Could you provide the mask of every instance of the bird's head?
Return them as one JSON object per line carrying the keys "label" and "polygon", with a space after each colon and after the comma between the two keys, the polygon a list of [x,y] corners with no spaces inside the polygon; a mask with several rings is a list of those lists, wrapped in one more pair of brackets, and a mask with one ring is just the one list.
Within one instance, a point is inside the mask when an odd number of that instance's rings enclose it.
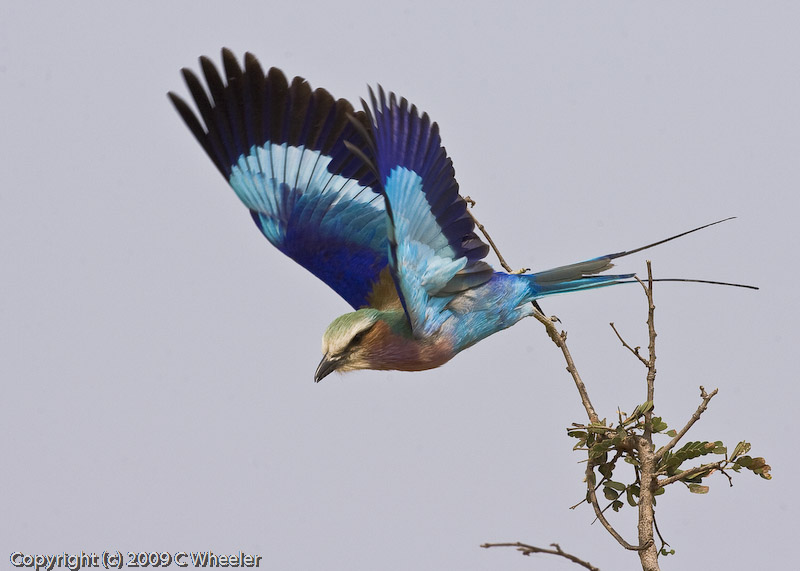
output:
{"label": "bird's head", "polygon": [[322,345],[323,357],[315,373],[315,383],[334,371],[344,372],[354,370],[372,368],[369,359],[372,346],[376,343],[380,333],[376,326],[380,321],[380,311],[369,308],[364,308],[341,316],[334,320],[328,327],[323,336]]}

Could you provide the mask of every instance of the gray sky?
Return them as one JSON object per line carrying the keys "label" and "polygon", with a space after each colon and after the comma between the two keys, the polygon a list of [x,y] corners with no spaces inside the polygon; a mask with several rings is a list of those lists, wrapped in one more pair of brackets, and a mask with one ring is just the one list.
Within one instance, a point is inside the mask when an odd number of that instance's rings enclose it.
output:
{"label": "gray sky", "polygon": [[[355,102],[378,82],[411,100],[437,120],[464,194],[478,200],[477,212],[512,264],[542,269],[636,246],[730,215],[739,219],[650,251],[657,275],[740,281],[762,286],[760,292],[666,283],[656,290],[658,345],[657,411],[672,425],[682,425],[698,405],[698,385],[721,389],[691,439],[750,440],[774,468],[772,482],[742,473],[730,488],[720,475],[704,497],[673,485],[657,504],[659,529],[679,554],[662,560],[663,569],[774,567],[794,566],[798,503],[792,475],[800,466],[790,437],[796,421],[797,229],[800,137],[799,10],[794,3],[670,3],[669,7],[637,3],[405,3],[313,2],[300,8],[289,2],[235,3],[3,2],[0,6],[0,155],[0,284],[0,402],[0,562],[14,552],[242,550],[263,556],[262,567],[281,570],[574,569],[569,562],[477,548],[484,541],[555,542],[606,570],[638,568],[636,555],[622,551],[585,507],[569,510],[583,495],[582,464],[563,428],[585,416],[560,354],[533,319],[478,344],[442,368],[424,373],[360,372],[312,383],[323,329],[348,307],[334,292],[270,246],[169,105],[165,92],[186,93],[178,71],[226,45]],[[542,305],[563,320],[577,364],[603,417],[644,401],[643,368],[620,347],[607,323],[613,320],[631,343],[645,344],[645,301],[637,286],[560,296]],[[611,517],[628,541],[635,541],[633,509]],[[644,254],[620,262],[623,270],[644,271]]]}

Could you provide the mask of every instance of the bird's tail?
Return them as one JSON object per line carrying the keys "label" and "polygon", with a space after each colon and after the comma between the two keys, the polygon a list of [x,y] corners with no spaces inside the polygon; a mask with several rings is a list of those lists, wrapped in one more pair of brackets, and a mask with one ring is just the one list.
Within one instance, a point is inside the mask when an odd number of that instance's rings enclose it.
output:
{"label": "bird's tail", "polygon": [[[731,217],[698,227],[650,244],[630,250],[600,256],[589,260],[567,265],[528,275],[531,293],[535,299],[556,294],[596,288],[625,283],[636,283],[635,274],[598,275],[614,267],[613,260],[642,251],[714,225],[730,220],[735,217]],[[660,278],[653,281],[674,281],[700,283],[757,289],[757,287],[748,285],[715,281],[678,278]]]}
{"label": "bird's tail", "polygon": [[598,258],[555,268],[527,276],[532,297],[536,299],[552,295],[602,287],[634,281],[635,274],[595,275],[609,269],[614,266],[604,257]]}

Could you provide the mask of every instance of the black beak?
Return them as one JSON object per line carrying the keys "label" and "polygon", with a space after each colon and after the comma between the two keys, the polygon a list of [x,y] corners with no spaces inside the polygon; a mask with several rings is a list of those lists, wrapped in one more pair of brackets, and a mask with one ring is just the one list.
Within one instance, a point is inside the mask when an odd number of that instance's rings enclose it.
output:
{"label": "black beak", "polygon": [[317,382],[321,381],[324,378],[337,369],[338,364],[341,359],[335,358],[329,358],[326,354],[320,362],[316,370],[314,377],[314,381]]}

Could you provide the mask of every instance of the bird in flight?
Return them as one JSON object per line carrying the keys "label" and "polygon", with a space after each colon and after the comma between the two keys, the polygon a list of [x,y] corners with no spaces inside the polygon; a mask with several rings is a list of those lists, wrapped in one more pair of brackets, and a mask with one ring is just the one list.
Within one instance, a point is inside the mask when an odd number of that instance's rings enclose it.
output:
{"label": "bird in flight", "polygon": [[533,314],[535,300],[550,295],[625,283],[635,274],[599,275],[612,267],[612,260],[695,231],[700,227],[635,250],[614,253],[532,274],[511,274],[495,270],[484,260],[490,248],[475,234],[475,224],[459,191],[452,163],[442,145],[437,124],[402,97],[370,90],[371,105],[358,112],[345,100],[333,98],[325,89],[312,89],[304,79],[296,76],[291,82],[275,67],[265,73],[256,58],[247,52],[243,68],[229,49],[222,49],[223,75],[207,57],[199,58],[206,86],[189,68],[181,71],[198,113],[174,92],[168,94],[184,122],[249,211],[258,229],[277,248],[326,283],[355,309],[333,320],[322,339],[323,357],[314,375],[317,382],[331,373],[363,369],[417,371],[438,367],[477,342]]}

